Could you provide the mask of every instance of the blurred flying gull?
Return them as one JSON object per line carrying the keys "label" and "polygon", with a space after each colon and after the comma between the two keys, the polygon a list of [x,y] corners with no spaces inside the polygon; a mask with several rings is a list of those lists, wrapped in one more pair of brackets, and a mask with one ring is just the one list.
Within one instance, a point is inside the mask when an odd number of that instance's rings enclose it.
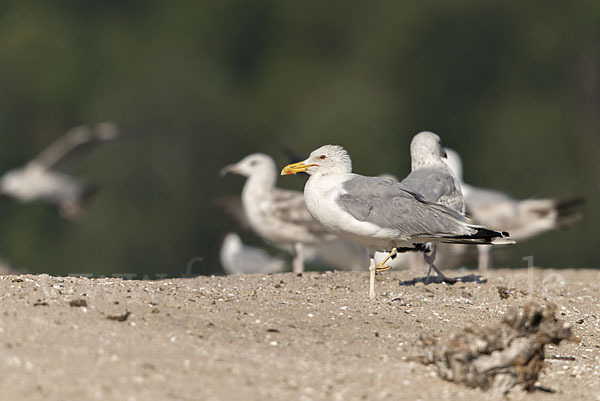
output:
{"label": "blurred flying gull", "polygon": [[[440,137],[432,132],[423,131],[415,135],[410,145],[411,163],[411,173],[400,183],[407,189],[422,196],[425,201],[442,204],[464,216],[465,212],[465,206],[459,182],[443,159],[446,155],[442,147]],[[446,282],[456,282],[456,279],[446,277],[434,264],[437,248],[435,244],[430,244],[431,252],[424,252],[424,257],[429,267],[426,280],[427,283],[432,269]]]}
{"label": "blurred flying gull", "polygon": [[[446,162],[459,181],[465,198],[467,215],[476,223],[497,229],[501,228],[509,231],[514,240],[519,241],[527,239],[547,231],[573,222],[581,217],[581,212],[577,209],[583,202],[582,198],[562,199],[535,199],[517,200],[505,193],[498,191],[474,187],[463,182],[462,162],[458,153],[451,149],[446,148],[447,157]],[[478,246],[478,267],[481,272],[485,272],[491,265],[491,246]]]}
{"label": "blurred flying gull", "polygon": [[390,179],[364,176],[352,173],[352,164],[349,155],[342,147],[335,145],[325,145],[312,152],[306,160],[286,166],[280,174],[287,175],[305,172],[310,175],[304,190],[306,205],[312,216],[330,232],[368,248],[371,254],[369,297],[374,298],[374,280],[376,270],[386,270],[383,261],[376,266],[373,257],[375,251],[392,251],[389,257],[397,251],[422,250],[425,243],[432,242],[464,243],[468,244],[489,243],[513,243],[513,241],[505,238],[506,234],[470,224],[464,216],[443,205],[426,201],[418,194],[411,192],[401,184]]}
{"label": "blurred flying gull", "polygon": [[286,261],[280,258],[273,256],[262,249],[243,244],[241,238],[235,233],[228,233],[224,240],[220,252],[220,258],[221,264],[226,274],[264,274],[280,272],[284,270]]}
{"label": "blurred flying gull", "polygon": [[276,245],[292,245],[296,256],[293,261],[293,271],[298,274],[304,270],[303,244],[318,244],[324,241],[332,241],[337,238],[328,232],[312,218],[306,207],[302,193],[297,191],[280,189],[275,186],[277,178],[277,169],[274,161],[270,156],[256,152],[246,157],[239,162],[225,167],[221,171],[221,176],[230,173],[240,174],[248,178],[242,192],[242,202],[248,222],[254,231],[269,243]]}
{"label": "blurred flying gull", "polygon": [[58,207],[61,214],[65,217],[71,219],[78,217],[82,213],[84,204],[97,191],[94,186],[80,182],[61,170],[69,158],[96,144],[116,139],[119,135],[118,127],[112,123],[106,122],[98,124],[94,127],[84,126],[73,128],[52,144],[37,157],[29,162],[23,167],[5,173],[0,179],[0,195],[11,197],[21,202],[27,203],[36,201],[45,202]]}

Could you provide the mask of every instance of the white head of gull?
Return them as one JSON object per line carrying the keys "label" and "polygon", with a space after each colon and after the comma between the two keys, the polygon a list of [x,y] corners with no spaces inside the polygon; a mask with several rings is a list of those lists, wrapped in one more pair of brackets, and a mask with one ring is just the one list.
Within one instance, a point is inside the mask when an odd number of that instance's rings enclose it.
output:
{"label": "white head of gull", "polygon": [[425,167],[437,167],[445,164],[441,159],[446,157],[446,156],[441,144],[441,139],[437,134],[428,131],[424,131],[415,135],[412,140],[410,145],[411,165],[411,170],[416,170]]}

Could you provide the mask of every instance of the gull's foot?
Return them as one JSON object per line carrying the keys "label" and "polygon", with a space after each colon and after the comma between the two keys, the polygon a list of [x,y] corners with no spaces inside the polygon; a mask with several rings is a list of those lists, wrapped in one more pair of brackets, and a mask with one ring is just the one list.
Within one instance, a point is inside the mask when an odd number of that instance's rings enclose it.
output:
{"label": "gull's foot", "polygon": [[460,278],[453,278],[445,276],[443,277],[441,277],[441,281],[450,284],[455,284],[462,281]]}
{"label": "gull's foot", "polygon": [[442,282],[450,284],[454,284],[461,281],[461,279],[459,278],[455,278],[449,277],[445,275],[438,269],[433,265],[432,266],[437,275],[441,281]]}
{"label": "gull's foot", "polygon": [[446,283],[452,285],[462,281],[461,278],[454,278],[446,276],[427,276],[422,282],[426,285],[433,284]]}
{"label": "gull's foot", "polygon": [[428,271],[425,281],[425,284],[428,285],[430,281],[430,277],[431,270],[435,271],[436,274],[441,283],[442,282],[450,284],[454,284],[458,282],[463,281],[459,278],[455,278],[449,277],[445,275],[433,264],[431,264]]}
{"label": "gull's foot", "polygon": [[376,273],[380,273],[382,272],[391,270],[391,267],[389,266],[376,266],[375,269]]}
{"label": "gull's foot", "polygon": [[397,254],[398,253],[397,248],[393,248],[389,255],[375,267],[375,272],[381,272],[390,270],[392,268],[389,266],[385,266],[385,263],[390,259],[394,259]]}

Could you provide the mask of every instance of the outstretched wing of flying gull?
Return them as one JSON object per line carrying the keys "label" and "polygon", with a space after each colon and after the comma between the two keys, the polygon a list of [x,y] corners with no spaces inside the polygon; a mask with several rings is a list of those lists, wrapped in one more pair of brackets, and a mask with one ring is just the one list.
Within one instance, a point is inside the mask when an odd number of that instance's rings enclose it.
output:
{"label": "outstretched wing of flying gull", "polygon": [[100,123],[93,127],[87,126],[79,126],[70,130],[47,148],[34,159],[28,163],[28,166],[34,166],[48,170],[58,168],[60,164],[70,158],[82,153],[87,150],[100,143],[114,140],[119,137],[119,130],[116,124],[109,122]]}
{"label": "outstretched wing of flying gull", "polygon": [[58,170],[60,166],[67,158],[84,149],[98,143],[116,139],[118,135],[118,129],[114,123],[101,123],[93,128],[85,127],[76,127],[51,145],[36,158],[29,162],[24,167],[11,170],[0,177],[0,194],[25,203],[39,201],[48,203],[58,207],[62,215],[68,218],[75,218],[81,215],[85,202],[91,198],[96,192],[96,187],[92,185],[81,183],[71,176]]}

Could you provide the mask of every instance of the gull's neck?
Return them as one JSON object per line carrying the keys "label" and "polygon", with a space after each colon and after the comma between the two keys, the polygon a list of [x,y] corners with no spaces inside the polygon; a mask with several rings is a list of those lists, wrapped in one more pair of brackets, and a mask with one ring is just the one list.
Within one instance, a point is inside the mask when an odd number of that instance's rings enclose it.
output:
{"label": "gull's neck", "polygon": [[310,175],[308,180],[305,185],[305,196],[307,189],[314,190],[318,192],[321,190],[327,190],[331,187],[347,180],[356,174],[349,172],[332,172],[328,172],[326,173],[314,173]]}
{"label": "gull's neck", "polygon": [[252,189],[258,189],[262,190],[274,188],[277,180],[277,172],[273,169],[268,169],[268,170],[257,172],[249,176],[245,185],[245,188],[248,187]]}
{"label": "gull's neck", "polygon": [[270,169],[267,171],[257,172],[247,177],[247,180],[242,191],[242,200],[246,209],[251,208],[258,207],[258,203],[270,197],[275,187],[277,176],[275,169]]}
{"label": "gull's neck", "polygon": [[415,157],[411,157],[411,170],[414,171],[421,168],[434,167],[447,167],[445,163],[441,159],[431,158]]}

